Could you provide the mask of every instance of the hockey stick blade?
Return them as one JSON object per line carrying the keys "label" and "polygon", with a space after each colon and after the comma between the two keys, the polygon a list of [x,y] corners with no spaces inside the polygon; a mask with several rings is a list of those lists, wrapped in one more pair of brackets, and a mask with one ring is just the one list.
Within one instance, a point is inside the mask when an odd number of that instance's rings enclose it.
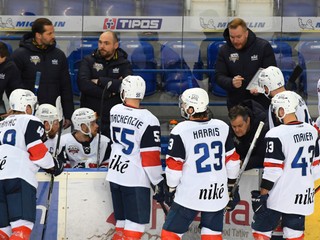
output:
{"label": "hockey stick blade", "polygon": [[264,122],[260,121],[259,125],[257,129],[251,144],[245,158],[241,167],[239,171],[239,173],[235,183],[232,189],[231,194],[233,196],[238,186],[242,175],[245,170],[246,167],[248,163],[251,156],[252,152],[259,137],[261,132],[264,125]]}
{"label": "hockey stick blade", "polygon": [[302,74],[303,70],[301,66],[299,65],[297,65],[294,69],[291,75],[288,80],[288,84],[290,81],[290,83],[294,83],[298,77]]}

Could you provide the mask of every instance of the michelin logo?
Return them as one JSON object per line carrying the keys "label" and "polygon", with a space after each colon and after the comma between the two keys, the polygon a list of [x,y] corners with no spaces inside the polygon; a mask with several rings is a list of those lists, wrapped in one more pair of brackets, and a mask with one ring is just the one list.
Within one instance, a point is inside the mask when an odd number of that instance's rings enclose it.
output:
{"label": "michelin logo", "polygon": [[158,18],[110,18],[106,18],[104,21],[103,29],[110,30],[118,29],[127,30],[131,30],[143,29],[143,30],[147,29],[154,30],[161,29],[162,23],[162,19]]}

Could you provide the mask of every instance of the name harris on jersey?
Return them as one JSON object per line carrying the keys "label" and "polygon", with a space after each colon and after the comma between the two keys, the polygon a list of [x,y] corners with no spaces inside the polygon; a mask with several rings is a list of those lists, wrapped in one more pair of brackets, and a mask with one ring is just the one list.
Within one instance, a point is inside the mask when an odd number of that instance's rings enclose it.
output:
{"label": "name harris on jersey", "polygon": [[195,131],[193,131],[193,138],[196,139],[210,137],[216,136],[220,136],[219,128],[206,128],[202,129],[199,129]]}

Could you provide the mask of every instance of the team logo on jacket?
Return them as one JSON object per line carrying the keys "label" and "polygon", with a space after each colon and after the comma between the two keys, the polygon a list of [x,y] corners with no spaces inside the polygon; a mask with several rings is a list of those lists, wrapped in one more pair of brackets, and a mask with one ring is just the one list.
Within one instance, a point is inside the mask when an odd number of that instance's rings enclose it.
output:
{"label": "team logo on jacket", "polygon": [[53,59],[52,61],[52,65],[58,65],[58,59]]}
{"label": "team logo on jacket", "polygon": [[5,74],[3,73],[0,74],[0,79],[5,79]]}
{"label": "team logo on jacket", "polygon": [[258,59],[258,55],[252,55],[251,57],[251,61],[257,61]]}
{"label": "team logo on jacket", "polygon": [[119,68],[114,68],[113,71],[113,73],[119,73]]}
{"label": "team logo on jacket", "polygon": [[101,70],[103,70],[103,64],[99,63],[94,63],[93,67],[97,72]]}
{"label": "team logo on jacket", "polygon": [[67,147],[69,148],[67,149],[69,153],[73,154],[77,154],[79,152],[79,148],[77,146],[71,145]]}
{"label": "team logo on jacket", "polygon": [[40,63],[40,57],[38,56],[30,56],[30,61],[36,65],[39,63]]}
{"label": "team logo on jacket", "polygon": [[238,53],[232,53],[231,55],[230,53],[229,60],[235,63],[235,61],[239,60],[239,56]]}

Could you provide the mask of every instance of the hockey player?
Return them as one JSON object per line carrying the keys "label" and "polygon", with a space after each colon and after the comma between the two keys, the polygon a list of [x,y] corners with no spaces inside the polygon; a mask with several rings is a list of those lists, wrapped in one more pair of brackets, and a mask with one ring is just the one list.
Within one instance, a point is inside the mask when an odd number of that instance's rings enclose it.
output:
{"label": "hockey player", "polygon": [[[105,155],[106,149],[110,141],[107,137],[103,135],[99,136],[98,131],[99,125],[96,123],[97,117],[96,113],[92,110],[88,108],[77,108],[72,115],[72,122],[75,131],[71,133],[67,133],[61,136],[61,140],[60,147],[61,150],[59,156],[65,156],[66,163],[66,167],[77,168],[88,168],[107,167],[107,159],[105,159]],[[100,158],[98,160],[98,154]]]}
{"label": "hockey player", "polygon": [[59,127],[59,120],[58,112],[56,107],[50,104],[41,104],[38,108],[35,115],[37,117],[41,120],[44,125],[45,134],[43,140],[50,153],[53,155],[56,148],[57,141],[58,137]]}
{"label": "hockey player", "polygon": [[111,147],[111,152],[107,179],[110,183],[114,213],[116,221],[116,232],[112,239],[136,240],[141,239],[145,229],[145,225],[149,223],[151,206],[150,203],[150,183],[156,186],[156,193],[153,198],[159,201],[163,201],[164,197],[163,192],[163,178],[161,174],[163,173],[160,157],[160,122],[149,110],[140,108],[140,103],[144,96],[146,88],[145,81],[139,76],[129,75],[123,79],[120,90],[120,94],[123,104],[118,104],[113,107],[110,112],[110,129],[113,143]]}
{"label": "hockey player", "polygon": [[189,226],[199,212],[201,212],[201,240],[222,240],[223,220],[225,207],[232,211],[240,199],[238,189],[231,200],[229,194],[238,175],[240,167],[240,163],[239,156],[236,152],[230,133],[229,127],[225,122],[215,119],[209,119],[207,108],[209,101],[208,95],[206,91],[200,88],[192,88],[184,91],[180,98],[180,104],[181,114],[186,120],[175,126],[171,132],[166,160],[166,175],[168,188],[166,192],[166,203],[171,206],[162,229],[161,240],[178,240],[182,238],[183,233],[187,232]]}
{"label": "hockey player", "polygon": [[[262,88],[266,97],[273,98],[276,94],[281,92],[286,91],[285,86],[284,79],[283,75],[281,71],[278,67],[271,66],[261,71],[258,80],[260,89]],[[301,96],[294,92],[293,92],[296,97],[299,101],[298,110],[297,108],[296,115],[298,120],[304,122],[308,123],[312,125],[314,124],[309,112],[309,111],[305,102]],[[269,123],[269,127],[270,129],[275,126],[279,125],[280,123],[276,117],[272,112],[270,106],[269,109],[268,117]]]}
{"label": "hockey player", "polygon": [[36,194],[38,182],[37,183],[36,174],[40,167],[55,175],[59,175],[63,169],[63,163],[53,158],[41,140],[44,133],[44,128],[42,123],[34,116],[25,113],[33,111],[36,97],[33,93],[27,90],[17,89],[12,92],[9,98],[10,113],[4,120],[0,122],[0,239],[5,240],[11,239],[28,240],[34,225],[36,216]]}
{"label": "hockey player", "polygon": [[277,226],[280,218],[282,218],[282,225],[285,239],[304,239],[304,224],[305,216],[312,214],[314,207],[314,180],[312,174],[312,164],[314,160],[314,150],[316,153],[318,148],[317,141],[317,130],[309,124],[298,120],[295,114],[300,103],[293,92],[289,91],[285,91],[275,95],[272,99],[271,106],[274,113],[282,124],[268,131],[266,135],[266,152],[264,162],[264,172],[262,178],[261,187],[260,191],[252,191],[252,206],[255,213],[252,222],[253,235],[255,240],[265,240],[270,239],[272,230]]}

